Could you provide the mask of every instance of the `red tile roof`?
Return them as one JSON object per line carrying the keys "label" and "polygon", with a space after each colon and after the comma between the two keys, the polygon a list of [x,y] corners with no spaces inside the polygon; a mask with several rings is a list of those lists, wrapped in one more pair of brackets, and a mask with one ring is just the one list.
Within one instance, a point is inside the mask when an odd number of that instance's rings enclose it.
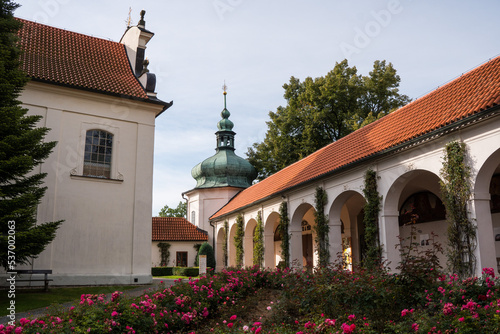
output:
{"label": "red tile roof", "polygon": [[272,196],[290,188],[343,168],[351,164],[393,148],[397,147],[417,138],[490,108],[500,104],[500,57],[497,57],[461,76],[445,85],[399,109],[375,122],[368,125],[321,149],[301,160],[289,166],[258,183],[242,191],[210,218],[215,219]]}
{"label": "red tile roof", "polygon": [[146,92],[133,73],[123,44],[60,29],[21,19],[17,19],[24,24],[19,32],[20,40],[20,48],[24,51],[21,57],[22,68],[31,78],[57,84],[67,85],[76,88],[85,89],[110,94],[143,99],[148,99]]}
{"label": "red tile roof", "polygon": [[208,235],[206,231],[201,230],[184,218],[172,217],[152,217],[152,241],[198,241],[202,242],[208,240]]}

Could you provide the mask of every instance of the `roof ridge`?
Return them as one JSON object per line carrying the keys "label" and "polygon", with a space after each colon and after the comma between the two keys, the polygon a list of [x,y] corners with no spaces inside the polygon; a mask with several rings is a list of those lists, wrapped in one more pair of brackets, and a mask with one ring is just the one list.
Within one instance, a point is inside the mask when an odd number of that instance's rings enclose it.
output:
{"label": "roof ridge", "polygon": [[446,81],[441,84],[417,97],[412,101],[410,103],[424,97],[429,94],[442,87],[460,78],[465,74],[467,74],[480,67],[495,59],[500,57],[500,52],[492,57],[489,58],[479,63],[475,66],[469,68],[465,71],[461,73],[461,74],[450,79]]}
{"label": "roof ridge", "polygon": [[98,37],[93,35],[89,35],[64,28],[53,26],[35,21],[34,21],[19,17],[14,17],[14,19],[16,19],[20,21],[28,22],[32,24],[35,24],[58,30],[69,33],[76,34],[89,38],[91,38],[98,39],[103,41],[108,42],[119,44],[123,44],[115,41],[110,38],[102,37]]}

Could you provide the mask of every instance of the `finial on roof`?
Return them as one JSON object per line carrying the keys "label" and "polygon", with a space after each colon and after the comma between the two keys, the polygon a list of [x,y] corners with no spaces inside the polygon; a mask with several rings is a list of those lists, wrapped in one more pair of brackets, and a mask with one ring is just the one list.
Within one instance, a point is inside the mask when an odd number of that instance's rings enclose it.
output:
{"label": "finial on roof", "polygon": [[227,86],[225,82],[225,81],[224,79],[224,83],[222,87],[223,91],[224,99],[224,111],[226,108],[226,100],[227,90]]}
{"label": "finial on roof", "polygon": [[142,26],[145,27],[145,22],[144,17],[146,12],[145,10],[141,10],[140,15],[141,16],[140,20],[138,24],[138,26]]}
{"label": "finial on roof", "polygon": [[132,22],[131,14],[132,10],[132,9],[133,8],[129,7],[128,19],[126,20],[127,26],[128,29],[131,26]]}

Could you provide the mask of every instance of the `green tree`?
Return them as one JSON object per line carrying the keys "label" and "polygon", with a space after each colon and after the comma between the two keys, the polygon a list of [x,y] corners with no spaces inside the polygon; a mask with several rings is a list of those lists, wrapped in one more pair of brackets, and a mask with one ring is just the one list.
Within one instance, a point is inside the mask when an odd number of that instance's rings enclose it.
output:
{"label": "green tree", "polygon": [[288,103],[285,107],[279,106],[276,112],[269,112],[270,119],[267,123],[268,129],[263,142],[254,144],[247,151],[248,160],[258,171],[258,179],[261,180],[323,147],[341,138],[359,128],[375,120],[408,103],[410,99],[405,95],[401,95],[398,90],[400,79],[391,63],[384,61],[374,61],[373,69],[368,76],[358,75],[356,67],[349,67],[347,60],[335,64],[335,68],[323,77],[314,78],[307,77],[303,82],[292,76],[289,83],[284,85],[284,97]]}
{"label": "green tree", "polygon": [[215,269],[216,265],[216,262],[213,248],[208,242],[204,242],[200,247],[198,254],[199,255],[206,255],[207,257],[207,267],[214,269]]}
{"label": "green tree", "polygon": [[160,211],[158,215],[160,217],[182,217],[186,218],[187,216],[187,203],[185,202],[180,201],[178,205],[175,209],[171,208],[167,205],[164,206]]}
{"label": "green tree", "polygon": [[[0,0],[0,246],[0,257],[1,265],[7,269],[14,269],[15,264],[29,264],[32,258],[36,258],[55,237],[57,229],[62,221],[45,223],[37,225],[36,216],[37,207],[47,188],[42,186],[46,173],[38,173],[34,171],[35,167],[41,164],[49,155],[57,142],[42,142],[49,129],[44,127],[35,127],[43,116],[27,115],[28,110],[21,107],[18,98],[28,79],[26,75],[20,68],[20,50],[17,46],[17,34],[22,24],[13,18],[13,12],[19,5],[7,0]],[[8,240],[12,240],[15,235],[15,249],[8,250]]]}

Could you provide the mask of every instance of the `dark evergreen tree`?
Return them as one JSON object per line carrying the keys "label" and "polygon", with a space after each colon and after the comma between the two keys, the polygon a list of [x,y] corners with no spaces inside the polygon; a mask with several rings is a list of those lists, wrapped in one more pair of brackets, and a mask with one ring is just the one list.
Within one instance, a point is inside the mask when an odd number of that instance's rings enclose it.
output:
{"label": "dark evergreen tree", "polygon": [[[8,0],[0,0],[0,246],[0,260],[3,267],[10,270],[14,269],[15,264],[23,264],[30,263],[31,258],[36,258],[54,238],[61,221],[37,225],[36,216],[37,207],[45,193],[46,187],[42,187],[45,174],[33,170],[46,159],[55,146],[56,142],[43,143],[43,140],[49,129],[44,127],[35,127],[42,116],[27,116],[27,109],[21,107],[18,97],[28,80],[27,76],[20,68],[20,50],[17,46],[17,34],[22,24],[13,18],[13,12],[19,5]],[[9,232],[15,234],[15,248],[7,249]]]}
{"label": "dark evergreen tree", "polygon": [[198,255],[206,255],[207,257],[207,267],[210,268],[215,269],[216,265],[216,262],[213,248],[208,242],[204,242],[201,246],[199,250]]}

